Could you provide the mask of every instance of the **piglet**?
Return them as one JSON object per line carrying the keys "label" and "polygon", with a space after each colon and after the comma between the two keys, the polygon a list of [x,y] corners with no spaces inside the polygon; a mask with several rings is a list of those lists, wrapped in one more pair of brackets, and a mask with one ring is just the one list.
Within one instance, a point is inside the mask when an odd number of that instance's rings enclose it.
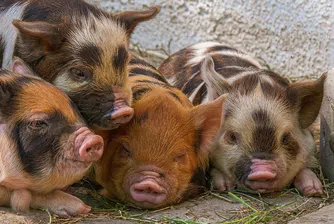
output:
{"label": "piglet", "polygon": [[87,128],[77,109],[67,96],[57,88],[37,77],[20,59],[16,58],[13,62],[12,71],[1,69],[0,74],[0,143],[1,147],[0,154],[0,206],[10,206],[16,211],[27,211],[31,208],[45,208],[60,216],[72,216],[90,212],[90,208],[79,199],[62,191],[63,188],[79,180],[86,174],[92,163],[100,158],[103,152],[103,139]]}
{"label": "piglet", "polygon": [[133,120],[114,131],[99,132],[105,140],[106,149],[102,157],[95,166],[95,180],[104,187],[104,194],[109,197],[115,197],[134,206],[142,208],[159,208],[179,202],[200,192],[205,182],[204,172],[208,166],[209,147],[220,125],[221,111],[225,96],[221,97],[210,103],[194,107],[184,94],[176,88],[169,85],[163,76],[151,65],[137,57],[132,57],[129,68],[130,83],[133,93],[133,103],[135,114]]}
{"label": "piglet", "polygon": [[255,192],[262,193],[281,190],[291,183],[305,195],[322,195],[322,185],[320,181],[310,168],[315,167],[316,161],[314,156],[316,147],[311,133],[308,129],[318,115],[323,96],[323,89],[326,73],[317,80],[293,83],[278,74],[268,70],[259,63],[256,59],[241,51],[228,46],[213,42],[204,42],[193,45],[181,50],[168,58],[159,68],[162,73],[168,75],[169,81],[183,91],[194,104],[204,104],[212,101],[221,95],[228,93],[224,105],[222,123],[210,153],[210,157],[214,168],[211,172],[215,188],[222,191],[231,189],[236,186]]}

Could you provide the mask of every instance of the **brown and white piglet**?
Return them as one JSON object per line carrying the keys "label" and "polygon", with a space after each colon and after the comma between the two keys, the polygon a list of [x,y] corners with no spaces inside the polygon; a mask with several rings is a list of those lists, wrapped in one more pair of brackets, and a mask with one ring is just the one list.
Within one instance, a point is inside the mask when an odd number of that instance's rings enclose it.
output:
{"label": "brown and white piglet", "polygon": [[222,94],[228,93],[224,106],[222,121],[222,125],[214,143],[210,157],[215,168],[211,171],[215,187],[220,190],[229,190],[235,186],[262,193],[280,190],[292,183],[305,195],[322,195],[322,184],[313,172],[309,169],[315,165],[315,142],[308,128],[313,123],[317,116],[321,105],[323,94],[323,86],[326,75],[321,76],[318,80],[293,83],[275,73],[264,68],[252,57],[240,51],[227,46],[212,42],[205,42],[188,47],[174,54],[161,65],[159,69],[163,74],[169,74],[169,80],[184,92],[195,104],[199,104],[212,101]]}
{"label": "brown and white piglet", "polygon": [[208,149],[219,127],[224,96],[208,104],[194,107],[184,94],[176,88],[169,85],[165,79],[155,68],[139,58],[133,57],[130,63],[129,70],[130,82],[133,93],[133,105],[135,112],[133,120],[114,131],[104,132],[98,132],[104,137],[106,148],[101,160],[95,165],[95,180],[104,187],[108,197],[114,197],[140,208],[158,208],[176,203],[200,191],[199,182],[203,180],[195,176],[204,177],[203,173],[208,164]]}
{"label": "brown and white piglet", "polygon": [[133,116],[133,110],[131,106],[131,90],[128,84],[127,72],[128,56],[128,45],[130,37],[138,23],[153,18],[159,11],[159,7],[153,7],[143,11],[128,11],[113,15],[105,12],[81,0],[11,0],[7,1],[0,1],[0,47],[0,64],[4,68],[9,68],[13,55],[20,57],[43,79],[53,84],[67,94],[76,105],[90,127],[97,129],[113,129],[124,123],[128,122]]}
{"label": "brown and white piglet", "polygon": [[0,206],[10,206],[16,211],[26,211],[30,208],[45,208],[60,216],[72,216],[90,212],[90,208],[79,199],[60,190],[79,180],[86,174],[92,163],[100,158],[103,152],[103,140],[101,136],[96,135],[87,128],[83,119],[70,99],[60,90],[36,76],[21,60],[16,58],[13,63],[12,71],[1,69],[0,74],[0,192]]}

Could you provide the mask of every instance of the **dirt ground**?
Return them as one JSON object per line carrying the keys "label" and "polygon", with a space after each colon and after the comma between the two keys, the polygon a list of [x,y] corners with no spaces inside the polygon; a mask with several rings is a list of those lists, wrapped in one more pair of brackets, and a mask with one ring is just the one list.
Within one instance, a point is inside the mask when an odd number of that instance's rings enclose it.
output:
{"label": "dirt ground", "polygon": [[[223,193],[209,191],[204,194],[200,195],[196,198],[177,205],[154,211],[143,210],[131,208],[116,201],[112,201],[101,196],[96,192],[89,182],[84,180],[71,187],[72,192],[93,208],[91,213],[87,215],[68,219],[64,219],[50,214],[46,211],[34,210],[27,214],[13,212],[7,208],[0,208],[0,224],[17,224],[57,223],[68,224],[74,223],[85,224],[130,223],[179,223],[186,224],[211,223],[287,223],[291,220],[317,210],[329,204],[333,203],[334,193],[334,184],[329,184],[325,178],[321,175],[321,169],[315,170],[324,184],[325,195],[321,198],[310,198],[301,196],[296,189],[287,189],[282,192],[264,196],[248,194],[244,192],[234,191]],[[143,52],[138,52],[154,65],[157,66],[165,56],[161,57],[149,57]],[[312,127],[317,143],[319,143],[319,122],[316,122]]]}

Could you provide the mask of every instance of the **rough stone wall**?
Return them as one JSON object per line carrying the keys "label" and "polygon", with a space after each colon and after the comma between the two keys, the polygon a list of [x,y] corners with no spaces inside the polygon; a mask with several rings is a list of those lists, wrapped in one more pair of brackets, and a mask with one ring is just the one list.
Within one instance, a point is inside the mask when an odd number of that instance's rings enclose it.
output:
{"label": "rough stone wall", "polygon": [[318,76],[323,72],[334,67],[334,13],[333,0],[187,0],[87,0],[90,2],[108,11],[115,12],[123,10],[141,9],[154,5],[161,5],[162,9],[159,15],[153,20],[140,25],[136,30],[131,41],[134,45],[146,50],[158,52],[162,55],[171,54],[186,46],[202,41],[218,41],[246,51],[253,55],[266,61],[272,70],[291,77]]}

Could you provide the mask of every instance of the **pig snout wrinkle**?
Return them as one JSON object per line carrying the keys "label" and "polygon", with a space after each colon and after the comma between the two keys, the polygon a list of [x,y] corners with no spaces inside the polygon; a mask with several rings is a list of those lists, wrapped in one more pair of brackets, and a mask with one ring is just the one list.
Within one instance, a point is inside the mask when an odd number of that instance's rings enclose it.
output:
{"label": "pig snout wrinkle", "polygon": [[161,186],[153,179],[146,179],[138,183],[133,184],[130,188],[130,192],[131,196],[135,201],[140,202],[148,202],[154,204],[159,204],[163,202],[167,197],[167,193],[165,189]]}
{"label": "pig snout wrinkle", "polygon": [[277,170],[278,168],[275,162],[270,160],[266,160],[254,159],[253,158],[251,167],[251,171],[249,174],[247,179],[251,181],[262,180],[271,180],[276,178],[277,174]]}

